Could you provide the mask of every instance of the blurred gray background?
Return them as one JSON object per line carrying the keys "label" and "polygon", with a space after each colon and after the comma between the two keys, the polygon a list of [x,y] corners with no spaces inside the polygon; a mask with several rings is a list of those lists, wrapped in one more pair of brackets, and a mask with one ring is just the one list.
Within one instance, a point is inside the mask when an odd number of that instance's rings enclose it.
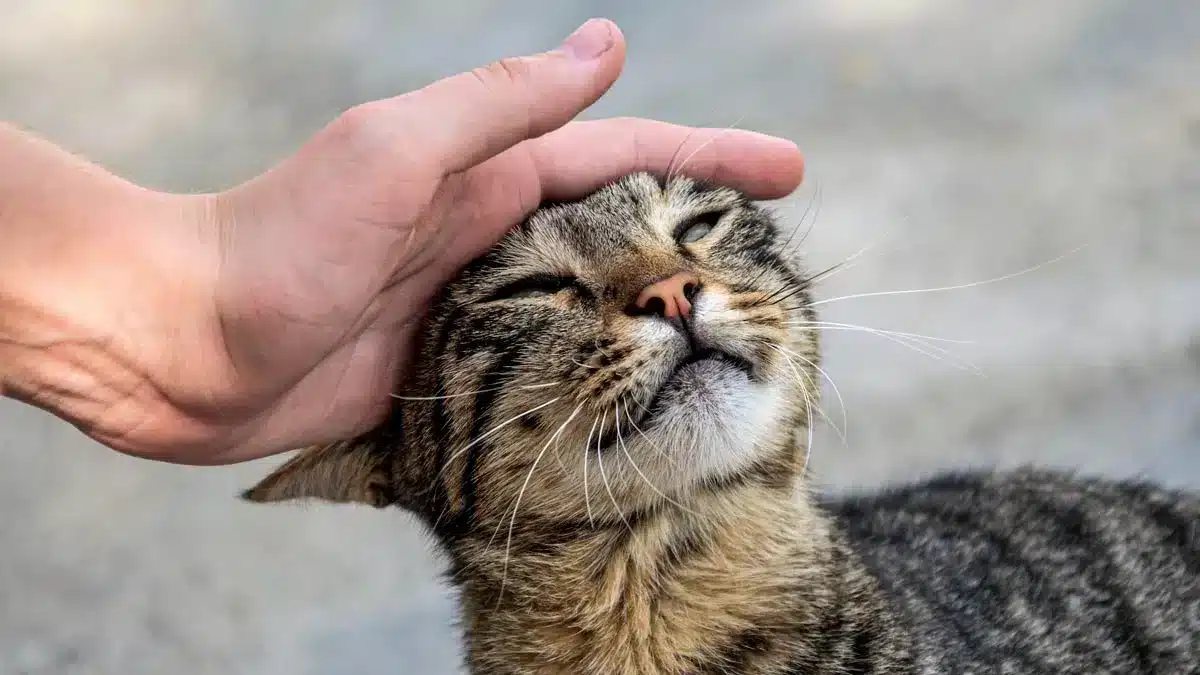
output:
{"label": "blurred gray background", "polygon": [[[961,290],[836,301],[822,307],[827,320],[970,341],[939,344],[984,373],[980,376],[867,333],[828,332],[826,369],[846,400],[847,442],[825,425],[818,435],[812,469],[828,489],[872,486],[952,466],[1039,462],[1116,475],[1146,474],[1179,485],[1200,487],[1200,8],[1195,0],[833,0],[605,2],[462,1],[0,0],[0,113],[149,186],[184,191],[223,189],[266,169],[348,105],[401,92],[499,57],[549,48],[590,15],[617,19],[630,43],[627,74],[589,116],[637,115],[711,126],[737,125],[787,136],[800,144],[810,161],[807,185],[778,208],[795,224],[820,187],[820,211],[805,247],[814,267],[829,265],[872,246],[820,290],[821,297],[968,283],[1017,272],[1087,244],[1087,248],[1023,277]],[[251,508],[233,497],[279,460],[214,470],[158,465],[106,452],[42,413],[0,402],[0,674],[441,674],[458,672],[453,606],[436,579],[439,564],[421,533],[405,515],[334,506]],[[835,396],[826,394],[830,418],[843,421]]]}

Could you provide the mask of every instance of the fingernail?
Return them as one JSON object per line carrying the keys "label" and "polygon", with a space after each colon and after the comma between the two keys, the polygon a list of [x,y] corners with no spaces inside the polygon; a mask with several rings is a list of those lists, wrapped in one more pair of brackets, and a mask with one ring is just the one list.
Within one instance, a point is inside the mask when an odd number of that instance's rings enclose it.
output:
{"label": "fingernail", "polygon": [[563,48],[569,53],[581,60],[590,60],[598,58],[613,46],[613,34],[610,22],[603,19],[593,18],[584,23],[564,41]]}

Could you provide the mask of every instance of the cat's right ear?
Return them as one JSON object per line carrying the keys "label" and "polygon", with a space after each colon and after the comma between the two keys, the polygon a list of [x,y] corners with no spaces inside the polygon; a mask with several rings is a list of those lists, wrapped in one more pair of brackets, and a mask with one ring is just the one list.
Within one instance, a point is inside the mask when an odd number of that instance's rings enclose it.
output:
{"label": "cat's right ear", "polygon": [[398,503],[393,483],[392,456],[370,440],[358,439],[304,449],[241,496],[248,501],[264,503],[311,498],[330,502],[367,504],[379,508],[390,506]]}

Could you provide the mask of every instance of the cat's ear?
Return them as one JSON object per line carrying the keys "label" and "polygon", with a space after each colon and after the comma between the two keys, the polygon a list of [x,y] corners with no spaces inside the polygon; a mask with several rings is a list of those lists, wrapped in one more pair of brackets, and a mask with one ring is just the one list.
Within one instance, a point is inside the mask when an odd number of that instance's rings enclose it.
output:
{"label": "cat's ear", "polygon": [[395,504],[397,500],[392,482],[391,464],[388,453],[383,452],[374,443],[360,439],[309,448],[302,451],[241,496],[248,501],[263,503],[309,498],[342,503],[362,503],[381,508]]}

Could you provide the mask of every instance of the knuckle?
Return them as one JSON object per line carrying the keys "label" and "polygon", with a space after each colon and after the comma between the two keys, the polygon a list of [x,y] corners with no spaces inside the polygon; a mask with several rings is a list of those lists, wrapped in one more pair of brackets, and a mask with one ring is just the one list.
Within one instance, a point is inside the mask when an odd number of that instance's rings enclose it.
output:
{"label": "knuckle", "polygon": [[515,57],[504,58],[472,71],[476,77],[486,85],[491,86],[498,84],[510,84],[521,85],[528,80],[530,66],[526,59]]}
{"label": "knuckle", "polygon": [[507,106],[513,124],[523,126],[525,138],[534,136],[534,103],[531,99],[533,88],[531,84],[532,76],[533,60],[529,58],[511,57],[498,60],[471,72],[489,94],[509,102],[511,107]]}
{"label": "knuckle", "polygon": [[396,99],[385,99],[356,105],[342,113],[326,130],[325,145],[334,155],[346,157],[362,167],[376,167],[379,161],[394,165],[403,162],[414,168],[419,162],[420,157],[414,157],[411,139],[420,135],[414,127],[410,107],[410,102],[401,97]]}
{"label": "knuckle", "polygon": [[352,149],[364,149],[378,146],[390,135],[388,117],[378,101],[354,106],[341,114],[331,126],[330,132],[336,139]]}

